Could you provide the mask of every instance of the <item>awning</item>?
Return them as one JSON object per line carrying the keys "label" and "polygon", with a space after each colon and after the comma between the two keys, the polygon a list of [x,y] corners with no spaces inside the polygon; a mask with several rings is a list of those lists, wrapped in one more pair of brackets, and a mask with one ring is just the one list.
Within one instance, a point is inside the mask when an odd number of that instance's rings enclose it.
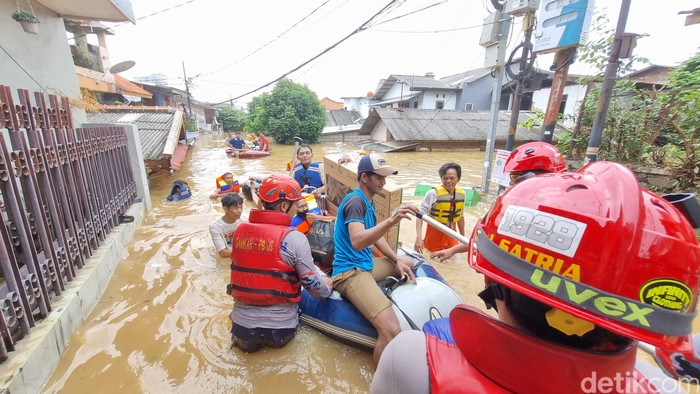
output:
{"label": "awning", "polygon": [[40,3],[65,18],[87,19],[100,21],[121,22],[129,21],[134,24],[136,20],[130,0],[36,0]]}

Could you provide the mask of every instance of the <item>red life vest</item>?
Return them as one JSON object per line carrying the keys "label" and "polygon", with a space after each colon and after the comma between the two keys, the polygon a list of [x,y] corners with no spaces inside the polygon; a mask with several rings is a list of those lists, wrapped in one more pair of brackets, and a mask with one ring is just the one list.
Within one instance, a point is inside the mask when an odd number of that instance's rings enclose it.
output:
{"label": "red life vest", "polygon": [[646,393],[658,393],[655,387],[635,368],[636,345],[618,352],[608,353],[581,350],[554,344],[524,333],[486,315],[477,309],[460,304],[451,313],[449,318],[451,338],[441,338],[437,335],[426,334],[427,358],[430,374],[431,393],[557,393],[598,392],[605,384],[605,392]]}
{"label": "red life vest", "polygon": [[239,225],[234,234],[233,240],[230,291],[236,301],[248,304],[261,306],[282,304],[288,302],[300,302],[300,283],[296,270],[285,262],[280,254],[280,245],[286,234],[293,230],[289,216],[281,212],[266,210],[252,210],[249,219],[249,223],[243,223]]}

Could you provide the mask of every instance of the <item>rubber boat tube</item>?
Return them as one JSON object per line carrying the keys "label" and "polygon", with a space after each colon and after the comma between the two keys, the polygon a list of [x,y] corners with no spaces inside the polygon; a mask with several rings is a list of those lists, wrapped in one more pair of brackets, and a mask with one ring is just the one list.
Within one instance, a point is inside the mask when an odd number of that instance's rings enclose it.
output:
{"label": "rubber boat tube", "polygon": [[[406,250],[403,247],[399,249],[399,254],[409,255],[414,261],[414,273],[417,280],[417,285],[409,281],[385,288],[385,292],[393,301],[393,307],[399,319],[402,331],[414,329],[411,323],[418,329],[422,329],[423,324],[430,320],[448,316],[450,311],[457,305],[463,303],[459,296],[450,287],[432,265],[420,255]],[[353,346],[371,351],[376,344],[377,332],[370,322],[363,317],[353,305],[334,290],[329,298],[325,300],[319,300],[313,297],[307,291],[302,291],[300,306],[302,322],[311,327],[330,337]]]}

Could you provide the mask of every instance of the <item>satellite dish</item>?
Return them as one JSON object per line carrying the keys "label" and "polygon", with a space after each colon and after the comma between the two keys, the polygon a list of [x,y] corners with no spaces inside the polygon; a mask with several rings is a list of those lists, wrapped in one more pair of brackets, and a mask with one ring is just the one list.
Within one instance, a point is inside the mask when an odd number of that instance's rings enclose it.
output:
{"label": "satellite dish", "polygon": [[113,74],[117,74],[125,71],[130,69],[135,66],[135,61],[128,60],[116,64],[111,67],[110,67],[109,71]]}

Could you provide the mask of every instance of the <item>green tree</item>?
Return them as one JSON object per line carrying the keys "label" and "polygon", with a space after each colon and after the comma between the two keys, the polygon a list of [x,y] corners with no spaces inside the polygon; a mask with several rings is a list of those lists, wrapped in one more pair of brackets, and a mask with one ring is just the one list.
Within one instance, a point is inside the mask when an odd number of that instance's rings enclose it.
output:
{"label": "green tree", "polygon": [[[639,164],[650,164],[671,170],[676,190],[697,190],[700,183],[700,76],[700,54],[696,54],[669,73],[669,80],[662,90],[637,89],[632,81],[620,76],[640,68],[641,64],[648,63],[647,59],[634,56],[630,59],[621,59],[617,80],[606,116],[599,153],[599,159]],[[600,71],[595,77],[579,82],[584,83],[593,82],[576,120],[579,127],[572,133],[558,133],[560,149],[571,152],[572,158],[582,158],[587,147],[600,93],[600,83],[611,47],[613,30],[606,28],[607,20],[600,16],[593,25],[599,32],[600,37],[579,50],[579,60],[595,66]]]}
{"label": "green tree", "polygon": [[248,105],[248,115],[245,122],[244,131],[251,133],[255,133],[261,131],[267,131],[268,129],[266,118],[264,114],[264,109],[267,101],[269,101],[270,93],[266,92],[261,95],[254,97]]}
{"label": "green tree", "polygon": [[288,79],[280,80],[271,93],[256,97],[249,105],[249,116],[245,130],[253,132],[263,130],[267,131],[277,143],[288,144],[294,143],[293,137],[298,136],[308,143],[316,143],[326,123],[325,111],[321,105],[316,94],[304,85],[298,84]]}
{"label": "green tree", "polygon": [[226,106],[218,108],[219,114],[219,120],[225,130],[230,131],[242,130],[244,126],[247,116],[246,112]]}
{"label": "green tree", "polygon": [[198,127],[197,126],[197,120],[195,116],[187,117],[185,125],[186,131],[197,131]]}

